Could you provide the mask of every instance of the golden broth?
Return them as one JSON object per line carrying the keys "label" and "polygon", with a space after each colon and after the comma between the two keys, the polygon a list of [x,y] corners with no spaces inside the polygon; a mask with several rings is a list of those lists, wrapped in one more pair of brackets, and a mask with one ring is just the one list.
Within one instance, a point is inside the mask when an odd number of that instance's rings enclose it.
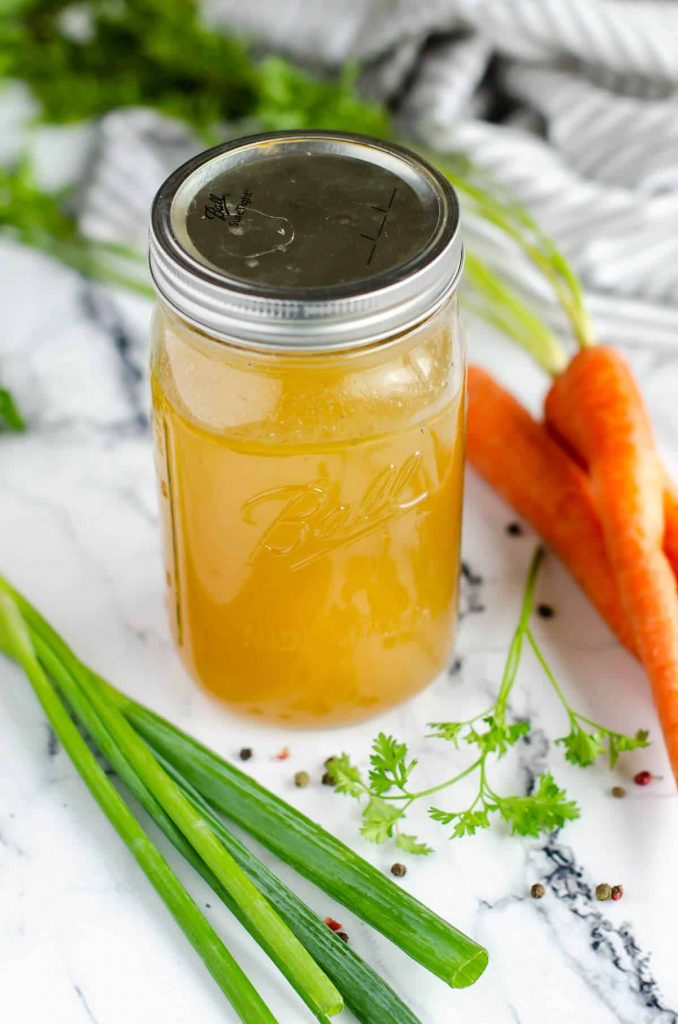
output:
{"label": "golden broth", "polygon": [[456,613],[464,447],[463,356],[452,327],[457,312],[448,303],[445,311],[408,336],[354,353],[282,355],[247,352],[204,338],[162,309],[156,316],[152,378],[157,461],[161,485],[170,609],[176,639],[188,669],[202,684],[237,710],[297,724],[345,722],[372,714],[403,699],[428,683],[446,662],[452,645]]}

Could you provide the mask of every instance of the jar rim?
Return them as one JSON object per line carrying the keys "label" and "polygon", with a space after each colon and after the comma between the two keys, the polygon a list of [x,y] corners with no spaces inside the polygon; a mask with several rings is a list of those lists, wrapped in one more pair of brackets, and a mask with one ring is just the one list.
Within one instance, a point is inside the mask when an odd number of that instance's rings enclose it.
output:
{"label": "jar rim", "polygon": [[[158,293],[181,317],[216,339],[266,349],[338,349],[362,346],[394,335],[427,318],[456,289],[463,267],[458,198],[446,178],[422,158],[403,147],[359,134],[323,131],[264,133],[235,140],[202,153],[178,168],[161,187],[154,200],[150,233],[150,269]],[[279,281],[286,270],[272,257],[264,270],[243,268],[243,255],[227,250],[238,242],[228,224],[240,225],[239,214],[253,222],[254,214],[282,222],[287,218],[227,204],[222,210],[200,206],[213,181],[255,182],[244,194],[255,192],[258,180],[263,194],[280,169],[298,167],[306,192],[313,184],[313,157],[324,156],[323,174],[336,170],[334,194],[326,179],[310,197],[307,210],[290,185],[287,196],[301,223],[298,245],[294,235],[279,248],[298,275],[333,274],[332,260],[318,268],[325,256],[318,248],[334,228],[324,223],[319,230],[316,203],[341,191],[341,175],[347,169],[350,187],[364,194],[364,179],[384,185],[402,177],[402,196],[393,228],[383,231],[382,268],[360,277],[346,250],[353,236],[339,229],[337,250],[344,246],[342,269],[353,279],[296,288]],[[388,210],[371,204],[373,221],[386,223]],[[194,245],[187,223],[209,252],[210,259]],[[338,210],[350,210],[351,191],[345,189]],[[220,217],[222,222],[214,228],[204,222]],[[215,252],[225,265],[217,266],[211,258]],[[272,267],[277,280],[265,280]],[[283,186],[280,209],[286,209]]]}

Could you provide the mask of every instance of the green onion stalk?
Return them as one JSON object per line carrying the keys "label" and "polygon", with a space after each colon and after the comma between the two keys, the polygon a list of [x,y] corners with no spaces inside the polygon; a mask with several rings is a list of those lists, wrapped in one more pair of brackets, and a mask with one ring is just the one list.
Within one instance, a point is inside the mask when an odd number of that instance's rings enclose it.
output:
{"label": "green onion stalk", "polygon": [[215,810],[232,820],[302,874],[338,900],[453,987],[464,987],[476,981],[487,964],[487,951],[409,895],[328,832],[186,734],[119,691],[82,664],[64,642],[31,605],[5,582],[0,583],[16,602],[35,640],[49,646],[98,710],[105,701],[116,707],[156,753]]}
{"label": "green onion stalk", "polygon": [[38,659],[29,630],[20,611],[9,593],[4,589],[0,594],[0,648],[21,665],[53,729],[86,785],[108,819],[123,840],[228,999],[244,1024],[276,1024],[276,1020],[222,941],[173,872],[162,855],[141,827],[98,763],[74,724]]}
{"label": "green onion stalk", "polygon": [[[346,1003],[362,1024],[421,1024],[392,989],[309,908],[231,833],[197,792],[170,763],[159,758],[162,765],[223,845],[264,895],[314,959],[324,970],[345,998]],[[101,752],[155,823],[222,901],[250,932],[307,1004],[319,1021],[327,1021],[327,1017],[305,988],[297,985],[285,961],[261,934],[257,933],[228,890],[200,857],[151,793],[106,729],[74,675],[44,639],[36,635],[35,644],[39,657],[69,705]]]}

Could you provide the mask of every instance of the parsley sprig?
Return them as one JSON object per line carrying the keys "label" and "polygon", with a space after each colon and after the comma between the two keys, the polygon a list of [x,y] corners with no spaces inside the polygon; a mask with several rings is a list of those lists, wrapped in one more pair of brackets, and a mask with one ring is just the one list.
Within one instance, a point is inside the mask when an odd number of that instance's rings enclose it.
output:
{"label": "parsley sprig", "polygon": [[328,770],[338,792],[363,801],[361,833],[368,840],[380,844],[392,839],[400,850],[414,854],[427,855],[433,849],[413,834],[401,831],[402,822],[413,804],[441,792],[474,775],[478,782],[469,804],[455,811],[430,806],[428,813],[433,820],[451,829],[450,839],[473,835],[480,829],[489,829],[493,819],[502,819],[511,834],[534,836],[557,829],[580,816],[579,807],[555,781],[551,773],[542,773],[528,794],[500,795],[490,780],[491,763],[502,759],[531,729],[528,721],[509,718],[509,699],[514,686],[526,642],[532,649],[566,712],[571,732],[555,741],[564,746],[566,760],[586,768],[607,752],[611,766],[615,765],[620,753],[648,745],[648,732],[640,729],[633,737],[616,732],[587,718],[572,707],[550,668],[530,627],[536,582],[545,551],[540,546],[532,559],[525,586],[519,620],[510,645],[495,704],[467,720],[431,723],[432,737],[451,743],[456,749],[473,748],[474,757],[462,771],[436,785],[417,792],[410,785],[418,761],[410,757],[407,745],[381,732],[373,742],[367,779],[345,752],[328,763]]}

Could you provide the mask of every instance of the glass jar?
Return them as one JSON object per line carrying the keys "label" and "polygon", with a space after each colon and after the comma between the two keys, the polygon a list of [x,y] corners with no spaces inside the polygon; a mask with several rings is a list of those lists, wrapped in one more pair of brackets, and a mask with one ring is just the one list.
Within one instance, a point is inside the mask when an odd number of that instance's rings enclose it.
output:
{"label": "glass jar", "polygon": [[188,669],[202,684],[237,710],[282,722],[305,725],[346,722],[372,715],[420,690],[444,667],[452,649],[456,616],[464,453],[465,356],[455,291],[462,261],[456,200],[447,182],[411,153],[370,139],[322,132],[267,135],[234,142],[195,159],[171,177],[155,199],[150,261],[160,296],[153,323],[152,372],[153,414],[164,529],[169,604],[175,639]]}

